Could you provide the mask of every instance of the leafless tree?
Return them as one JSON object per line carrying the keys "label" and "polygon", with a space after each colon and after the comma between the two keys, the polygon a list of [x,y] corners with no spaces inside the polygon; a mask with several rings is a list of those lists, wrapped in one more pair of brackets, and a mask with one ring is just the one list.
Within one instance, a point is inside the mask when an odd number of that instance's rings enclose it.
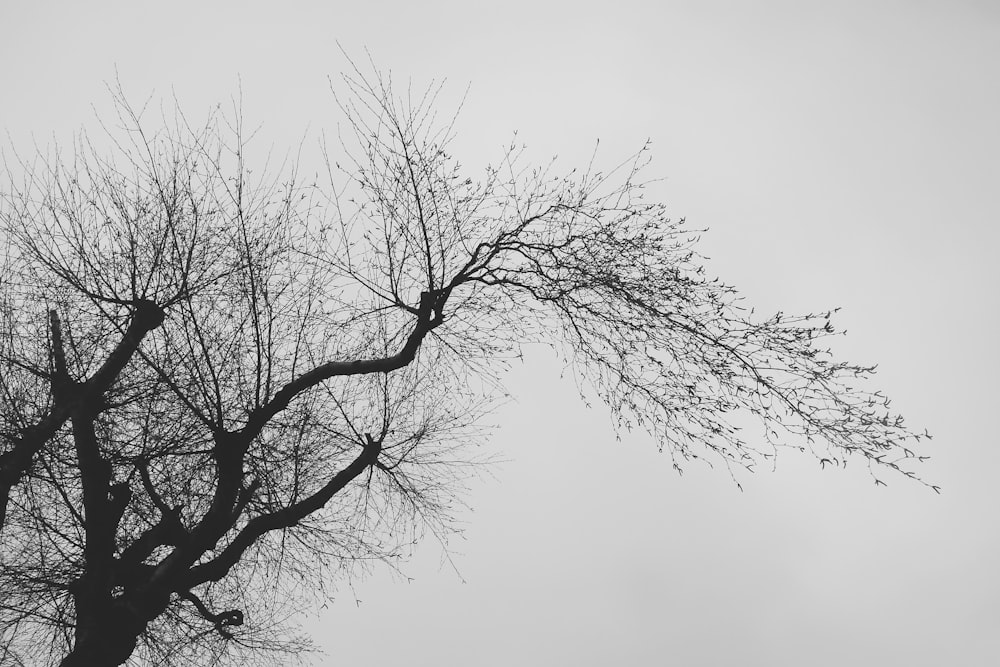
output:
{"label": "leafless tree", "polygon": [[[503,369],[529,341],[554,343],[623,427],[644,426],[679,465],[700,457],[748,470],[786,444],[811,451],[825,464],[860,458],[880,483],[882,470],[912,477],[910,444],[925,437],[908,430],[883,396],[861,386],[873,369],[835,361],[820,343],[835,332],[827,314],[760,318],[744,307],[733,288],[706,276],[693,246],[697,233],[643,196],[647,149],[606,173],[591,166],[562,175],[522,164],[521,148],[510,146],[497,166],[469,176],[449,152],[453,123],[435,121],[437,87],[417,96],[394,94],[388,76],[353,71],[340,85],[346,137],[328,151],[328,179],[303,179],[294,162],[253,167],[246,153],[249,140],[238,107],[195,125],[177,110],[161,116],[158,131],[117,93],[118,116],[105,128],[114,146],[105,152],[80,134],[70,149],[10,160],[0,220],[3,248],[0,299],[0,661],[9,664],[87,665],[247,663],[300,652],[307,644],[293,633],[297,602],[342,567],[394,558],[425,531],[447,534],[458,493],[477,459],[482,417],[502,394]],[[745,438],[731,419],[740,413],[759,417],[763,435]]]}

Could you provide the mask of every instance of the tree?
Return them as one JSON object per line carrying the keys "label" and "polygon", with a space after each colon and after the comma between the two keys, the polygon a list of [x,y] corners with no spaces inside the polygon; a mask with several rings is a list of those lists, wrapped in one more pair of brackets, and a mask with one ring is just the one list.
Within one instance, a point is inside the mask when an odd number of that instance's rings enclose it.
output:
{"label": "tree", "polygon": [[[608,173],[589,167],[563,175],[522,165],[521,149],[512,144],[498,165],[469,178],[449,151],[454,123],[435,124],[436,87],[417,97],[394,95],[388,77],[353,71],[338,102],[350,131],[326,164],[329,183],[303,179],[293,162],[254,171],[247,155],[248,137],[238,108],[195,126],[177,109],[156,132],[117,90],[114,150],[104,154],[82,134],[67,159],[58,151],[15,162],[0,218],[4,247],[0,309],[0,637],[8,663],[93,665],[235,662],[299,652],[307,645],[288,629],[293,599],[319,587],[333,569],[392,558],[425,530],[444,535],[465,476],[477,465],[482,418],[502,395],[503,368],[530,341],[554,343],[624,428],[645,427],[679,466],[704,456],[748,471],[787,442],[837,466],[851,456],[866,461],[877,483],[883,470],[914,478],[910,445],[926,436],[909,430],[884,397],[861,386],[874,369],[836,361],[820,342],[836,333],[827,314],[760,318],[743,306],[734,288],[706,276],[693,247],[698,233],[643,198],[648,147]],[[744,412],[759,418],[764,434],[746,440],[732,418]]]}

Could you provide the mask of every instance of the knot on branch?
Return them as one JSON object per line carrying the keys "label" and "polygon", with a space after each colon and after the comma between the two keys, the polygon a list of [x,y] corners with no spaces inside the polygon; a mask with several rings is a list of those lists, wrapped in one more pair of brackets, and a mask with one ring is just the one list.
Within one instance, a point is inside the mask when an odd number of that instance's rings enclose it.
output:
{"label": "knot on branch", "polygon": [[209,620],[212,621],[217,632],[225,639],[233,639],[233,633],[228,630],[229,627],[238,626],[242,626],[244,622],[244,613],[240,610],[228,610],[210,617]]}
{"label": "knot on branch", "polygon": [[371,459],[373,463],[381,452],[384,435],[378,439],[376,439],[369,433],[364,433],[366,441],[364,447],[365,455]]}
{"label": "knot on branch", "polygon": [[161,325],[165,318],[165,312],[159,305],[152,301],[147,299],[140,299],[135,302],[134,321],[136,325],[144,330],[149,331],[156,329]]}
{"label": "knot on branch", "polygon": [[241,626],[244,622],[244,613],[240,610],[230,610],[221,612],[217,614],[213,613],[201,599],[192,592],[188,591],[181,594],[181,597],[188,600],[194,605],[201,616],[212,623],[216,631],[225,639],[230,639],[234,636],[227,628],[235,626]]}
{"label": "knot on branch", "polygon": [[444,318],[443,313],[444,306],[449,294],[449,289],[438,289],[421,292],[420,304],[418,311],[419,318],[426,323],[432,329],[436,327],[442,323]]}
{"label": "knot on branch", "polygon": [[222,626],[241,626],[244,622],[244,613],[240,610],[231,610],[220,613],[217,617],[217,623]]}
{"label": "knot on branch", "polygon": [[249,446],[250,439],[241,432],[226,431],[220,430],[214,434],[213,438],[215,442],[212,452],[214,457],[220,466],[227,466],[237,464],[242,460],[243,455]]}

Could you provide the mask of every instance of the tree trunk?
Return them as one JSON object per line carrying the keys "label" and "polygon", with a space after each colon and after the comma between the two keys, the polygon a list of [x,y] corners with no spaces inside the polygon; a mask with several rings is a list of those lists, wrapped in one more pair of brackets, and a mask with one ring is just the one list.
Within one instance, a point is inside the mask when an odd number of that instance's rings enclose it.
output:
{"label": "tree trunk", "polygon": [[154,604],[160,600],[155,595],[145,601],[156,605],[156,609],[136,609],[117,600],[98,608],[88,607],[81,616],[78,609],[77,624],[73,649],[60,663],[60,667],[116,667],[126,662],[135,649],[140,635],[146,628],[148,618],[154,618],[166,608],[166,604]]}
{"label": "tree trunk", "polygon": [[103,628],[98,628],[93,632],[78,637],[72,651],[60,662],[60,667],[116,667],[127,661],[136,647],[138,635],[141,630],[133,634],[122,628],[110,628],[111,621]]}

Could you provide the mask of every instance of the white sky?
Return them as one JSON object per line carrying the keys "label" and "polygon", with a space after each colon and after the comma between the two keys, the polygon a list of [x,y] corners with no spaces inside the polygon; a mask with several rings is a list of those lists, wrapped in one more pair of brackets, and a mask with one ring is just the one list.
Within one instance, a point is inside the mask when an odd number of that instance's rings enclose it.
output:
{"label": "white sky", "polygon": [[480,6],[472,2],[58,2],[2,0],[0,18],[0,125],[17,145],[45,144],[90,120],[116,70],[132,97],[173,91],[193,115],[232,96],[241,77],[247,115],[264,123],[261,135],[281,148],[310,129],[333,129],[335,110],[325,79],[346,67],[335,41],[357,56],[365,45],[399,80],[448,78],[455,98],[471,83],[456,151],[473,171],[496,157],[514,129],[540,161],[557,152],[566,168],[588,155],[597,137],[609,162],[654,140],[653,173],[666,179],[651,192],[696,226],[712,228],[702,241],[711,272],[734,284],[761,310],[809,311],[843,306],[838,322],[850,331],[837,347],[852,361],[880,363],[877,381],[911,423],[936,435],[923,475],[944,488],[941,496],[901,479],[876,488],[860,464],[834,471],[788,452],[772,471],[744,478],[741,494],[724,471],[695,468],[679,478],[649,439],[638,435],[616,442],[604,412],[584,409],[552,358],[539,351],[510,377],[520,402],[502,409],[494,449],[509,461],[472,490],[465,539],[452,544],[461,580],[428,543],[404,569],[412,583],[382,570],[348,588],[308,626],[330,654],[318,664],[407,665],[985,665],[1000,664],[1000,548],[997,434],[997,250],[1000,209],[1000,5],[989,0],[882,2],[506,2]]}

